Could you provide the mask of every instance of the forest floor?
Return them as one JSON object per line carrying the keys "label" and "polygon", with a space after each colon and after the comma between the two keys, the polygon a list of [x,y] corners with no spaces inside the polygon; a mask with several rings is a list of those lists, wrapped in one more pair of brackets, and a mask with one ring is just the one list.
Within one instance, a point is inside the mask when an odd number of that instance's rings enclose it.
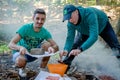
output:
{"label": "forest floor", "polygon": [[[15,68],[15,67],[12,61],[12,55],[8,54],[3,54],[1,55],[0,56],[0,80],[34,80],[40,71],[39,64],[38,60],[35,61],[27,64],[26,68],[27,76],[23,78],[18,75],[18,68]],[[72,80],[77,80],[77,79],[71,76],[72,78]],[[47,71],[47,67],[45,70]]]}
{"label": "forest floor", "polygon": [[[26,67],[27,77],[25,77],[23,78],[18,75],[18,68],[15,68],[13,63],[12,60],[12,55],[10,54],[4,54],[0,55],[0,80],[34,80],[37,76],[40,71],[39,64],[38,60],[37,60],[34,62],[28,63]],[[90,74],[86,74],[76,71],[74,73],[66,75],[70,78],[72,79],[70,80],[116,80],[108,76],[102,76],[98,77],[102,79],[99,79],[94,76],[95,75]],[[47,72],[47,67],[46,70]]]}

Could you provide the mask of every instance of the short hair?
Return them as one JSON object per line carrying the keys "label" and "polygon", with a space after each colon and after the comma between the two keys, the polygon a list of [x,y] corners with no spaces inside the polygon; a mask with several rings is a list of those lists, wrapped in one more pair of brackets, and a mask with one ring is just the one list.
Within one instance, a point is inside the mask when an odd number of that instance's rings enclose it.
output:
{"label": "short hair", "polygon": [[42,14],[46,15],[46,13],[43,9],[39,8],[38,8],[34,11],[34,15],[37,14]]}

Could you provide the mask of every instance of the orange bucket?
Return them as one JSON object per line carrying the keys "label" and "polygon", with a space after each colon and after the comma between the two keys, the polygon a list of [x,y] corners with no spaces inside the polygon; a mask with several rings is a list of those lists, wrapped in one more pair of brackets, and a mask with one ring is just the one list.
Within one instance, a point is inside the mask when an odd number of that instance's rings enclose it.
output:
{"label": "orange bucket", "polygon": [[54,64],[50,64],[46,65],[48,66],[48,69],[50,73],[54,73],[58,74],[62,76],[64,76],[64,72],[65,73],[68,66],[69,65],[58,63]]}

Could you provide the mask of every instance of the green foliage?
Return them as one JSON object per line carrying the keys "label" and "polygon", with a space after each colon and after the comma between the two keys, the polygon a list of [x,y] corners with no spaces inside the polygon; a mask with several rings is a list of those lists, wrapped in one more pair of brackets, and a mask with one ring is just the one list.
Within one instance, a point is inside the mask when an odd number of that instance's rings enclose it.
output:
{"label": "green foliage", "polygon": [[9,43],[2,41],[0,41],[0,53],[4,53],[6,50],[6,52],[9,51],[10,51],[10,50],[7,45]]}
{"label": "green foliage", "polygon": [[19,4],[29,3],[31,0],[12,0],[15,2]]}
{"label": "green foliage", "polygon": [[111,6],[119,6],[120,4],[119,0],[100,0],[99,3],[100,1],[100,5],[104,5]]}
{"label": "green foliage", "polygon": [[[63,3],[64,4],[77,4],[75,5],[80,4],[85,4],[89,6],[94,5],[96,5],[97,1],[96,3],[97,0],[84,0],[86,1],[82,0],[64,0]],[[119,0],[99,0],[99,4],[100,3],[99,5],[103,5],[115,6],[120,5],[120,4]],[[86,3],[83,3],[84,2]]]}
{"label": "green foliage", "polygon": [[116,26],[117,30],[117,35],[120,36],[120,16]]}
{"label": "green foliage", "polygon": [[3,44],[5,45],[1,45],[0,48],[0,53],[4,53],[6,51],[10,51],[10,50],[7,45]]}
{"label": "green foliage", "polygon": [[96,3],[96,1],[94,0],[88,0],[86,4],[89,6],[97,4]]}

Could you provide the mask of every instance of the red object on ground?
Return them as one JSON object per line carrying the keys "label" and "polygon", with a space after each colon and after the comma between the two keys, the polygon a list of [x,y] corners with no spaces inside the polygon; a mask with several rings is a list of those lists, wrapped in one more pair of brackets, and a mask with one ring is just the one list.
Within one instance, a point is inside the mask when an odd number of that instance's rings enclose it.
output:
{"label": "red object on ground", "polygon": [[112,77],[107,75],[106,75],[102,75],[98,77],[102,80],[117,80]]}
{"label": "red object on ground", "polygon": [[59,80],[59,77],[55,76],[50,76],[46,77],[46,80]]}

